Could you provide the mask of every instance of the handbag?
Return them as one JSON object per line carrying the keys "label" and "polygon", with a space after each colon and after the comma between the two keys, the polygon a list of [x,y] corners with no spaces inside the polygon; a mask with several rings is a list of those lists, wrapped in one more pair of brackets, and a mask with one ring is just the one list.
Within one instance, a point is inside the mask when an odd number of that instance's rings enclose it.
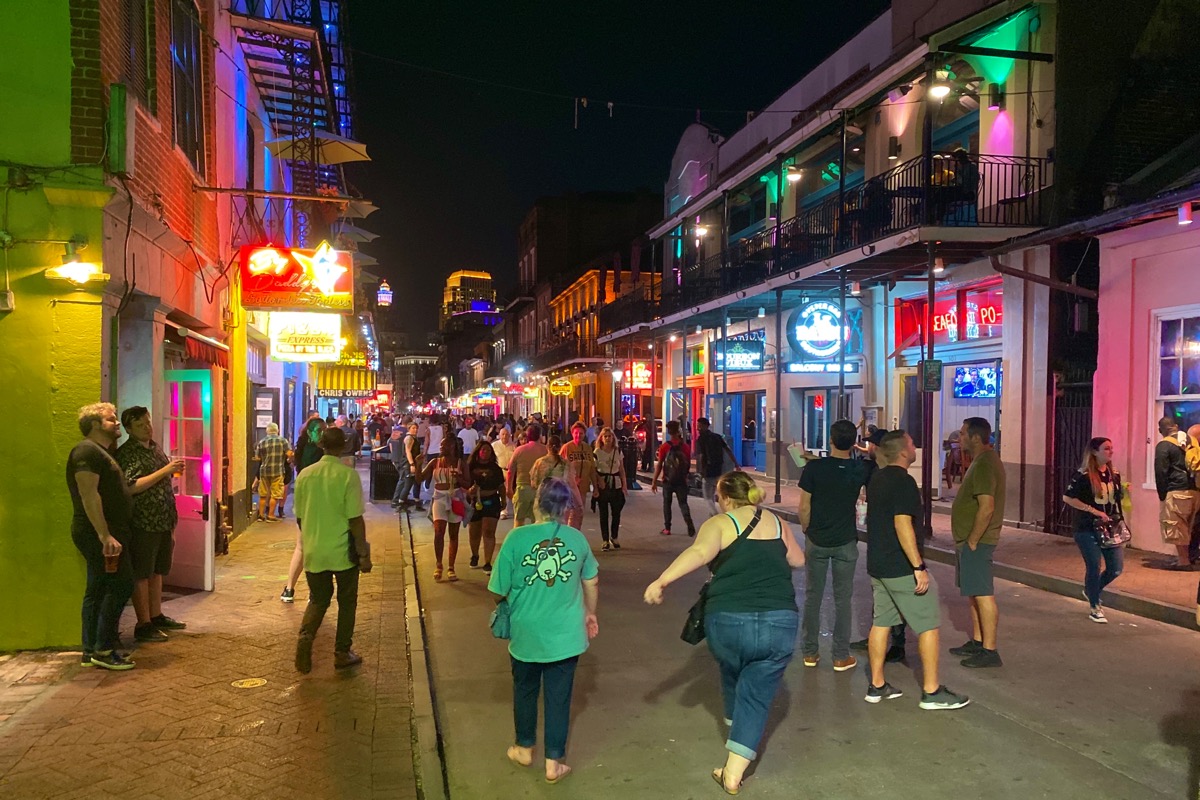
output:
{"label": "handbag", "polygon": [[451,495],[450,509],[452,514],[461,518],[463,524],[469,523],[468,508],[468,503],[466,502],[465,493],[461,490],[457,490]]}
{"label": "handbag", "polygon": [[1106,549],[1124,547],[1132,540],[1131,531],[1123,517],[1116,517],[1107,522],[1095,520],[1095,528],[1098,538],[1100,547]]}
{"label": "handbag", "polygon": [[752,532],[762,517],[762,509],[757,509],[751,522],[741,533],[735,541],[720,554],[714,562],[711,570],[712,576],[701,588],[696,603],[690,608],[682,630],[680,636],[683,641],[692,645],[698,644],[705,639],[705,610],[708,592],[712,579],[721,565],[727,561],[730,553],[737,545]]}
{"label": "handbag", "polygon": [[489,625],[494,638],[505,640],[511,639],[511,609],[507,599],[503,599],[496,606],[490,616]]}

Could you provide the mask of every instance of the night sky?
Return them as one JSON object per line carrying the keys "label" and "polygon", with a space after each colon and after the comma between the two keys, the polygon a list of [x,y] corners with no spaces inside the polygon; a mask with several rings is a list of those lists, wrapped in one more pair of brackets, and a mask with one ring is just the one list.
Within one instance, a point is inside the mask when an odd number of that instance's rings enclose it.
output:
{"label": "night sky", "polygon": [[[369,269],[390,279],[400,314],[415,346],[434,328],[444,277],[458,268],[483,269],[495,275],[502,298],[516,278],[516,240],[519,223],[537,197],[574,191],[651,189],[661,193],[678,136],[697,114],[728,136],[745,122],[745,111],[761,109],[888,6],[884,0],[831,4],[604,2],[590,12],[574,3],[414,3],[395,0],[354,0],[349,6],[357,137],[368,145],[372,163],[347,167],[350,182],[381,209],[360,224],[382,236],[363,248],[381,263]],[[590,107],[580,110],[579,130],[573,129],[573,96],[587,96]],[[518,91],[482,81],[530,90]],[[605,104],[614,102],[611,120]]]}

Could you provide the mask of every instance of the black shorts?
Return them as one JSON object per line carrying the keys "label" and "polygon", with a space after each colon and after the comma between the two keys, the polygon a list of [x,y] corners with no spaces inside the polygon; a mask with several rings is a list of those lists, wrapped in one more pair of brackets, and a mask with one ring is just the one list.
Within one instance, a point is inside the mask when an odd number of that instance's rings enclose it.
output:
{"label": "black shorts", "polygon": [[504,505],[501,501],[501,496],[499,494],[480,498],[479,502],[483,509],[475,508],[473,519],[493,518],[498,520]]}
{"label": "black shorts", "polygon": [[157,574],[163,576],[169,574],[172,564],[174,541],[173,532],[146,532],[134,527],[128,546],[135,579],[142,580],[148,579]]}

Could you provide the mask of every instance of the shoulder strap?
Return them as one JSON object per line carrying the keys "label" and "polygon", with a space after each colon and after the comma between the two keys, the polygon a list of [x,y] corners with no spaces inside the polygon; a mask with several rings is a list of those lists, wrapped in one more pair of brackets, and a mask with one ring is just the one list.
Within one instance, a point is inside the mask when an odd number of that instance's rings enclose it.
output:
{"label": "shoulder strap", "polygon": [[741,532],[741,528],[738,522],[734,516],[730,512],[726,512],[726,514],[734,525],[736,533],[740,538]]}
{"label": "shoulder strap", "polygon": [[751,534],[761,519],[762,515],[762,508],[757,508],[753,518],[743,531],[740,532],[734,542],[718,554],[712,563],[710,568],[712,573],[715,574],[718,568],[727,561],[731,553],[737,546],[741,542]]}
{"label": "shoulder strap", "polygon": [[774,515],[777,526],[777,534],[778,532],[777,538],[782,539],[782,527],[780,519],[777,515]]}

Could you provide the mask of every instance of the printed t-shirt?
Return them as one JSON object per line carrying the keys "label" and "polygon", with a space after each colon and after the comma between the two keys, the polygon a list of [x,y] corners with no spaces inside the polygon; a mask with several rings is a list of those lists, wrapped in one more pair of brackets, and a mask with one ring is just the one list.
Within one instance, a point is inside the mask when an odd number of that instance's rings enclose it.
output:
{"label": "printed t-shirt", "polygon": [[951,520],[953,538],[956,544],[965,543],[969,537],[979,505],[978,496],[989,495],[994,498],[995,508],[988,526],[980,540],[982,544],[997,545],[999,541],[1005,503],[1006,473],[998,453],[993,449],[986,449],[979,456],[974,458],[963,479],[960,489],[953,502]]}
{"label": "printed t-shirt", "polygon": [[508,598],[511,612],[511,636],[509,651],[512,657],[523,662],[548,663],[574,657],[586,651],[588,646],[585,624],[586,609],[583,595],[582,580],[594,579],[598,573],[598,564],[586,538],[576,529],[552,521],[514,528],[504,539],[488,585],[489,591]]}
{"label": "printed t-shirt", "polygon": [[868,462],[847,458],[824,457],[810,462],[804,466],[800,479],[799,487],[811,495],[809,526],[803,531],[808,540],[820,547],[839,547],[857,540],[856,505],[861,490],[870,475]]}
{"label": "printed t-shirt", "polygon": [[341,463],[338,457],[326,455],[316,463],[301,472],[296,478],[294,494],[294,512],[301,525],[304,566],[306,572],[344,571],[358,565],[350,557],[349,519],[363,516],[365,509],[361,481],[355,470]]}
{"label": "printed t-shirt", "polygon": [[[165,533],[173,531],[178,521],[178,514],[171,479],[162,479],[142,493],[132,496],[132,521],[142,532]],[[139,479],[150,475],[169,464],[170,460],[156,442],[151,441],[148,447],[131,437],[117,450],[115,457],[122,469],[126,482],[131,486]]]}
{"label": "printed t-shirt", "polygon": [[66,465],[66,480],[73,506],[73,527],[91,532],[94,536],[97,532],[87,518],[76,478],[77,472],[89,472],[99,476],[98,489],[110,535],[123,542],[131,525],[132,509],[132,495],[126,479],[118,463],[109,452],[90,439],[85,439],[77,444],[70,453]]}
{"label": "printed t-shirt", "polygon": [[889,466],[877,470],[871,479],[867,489],[868,512],[867,517],[868,536],[867,567],[868,574],[875,578],[891,578],[912,575],[913,566],[900,546],[894,522],[894,516],[904,515],[911,516],[914,530],[920,544],[922,511],[921,496],[915,481],[903,467]]}

